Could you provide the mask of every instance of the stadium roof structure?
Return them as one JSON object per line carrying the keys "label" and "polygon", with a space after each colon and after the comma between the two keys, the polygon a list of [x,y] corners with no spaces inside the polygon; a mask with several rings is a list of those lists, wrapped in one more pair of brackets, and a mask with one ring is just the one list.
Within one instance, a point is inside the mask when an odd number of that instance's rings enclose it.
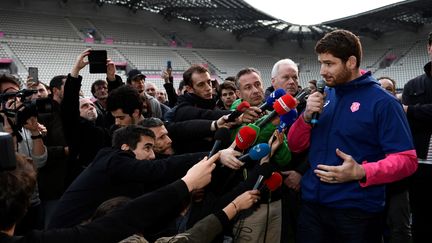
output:
{"label": "stadium roof structure", "polygon": [[139,10],[145,10],[163,15],[168,21],[177,18],[189,21],[198,25],[203,29],[211,26],[231,32],[240,40],[245,37],[251,36],[265,39],[270,43],[279,40],[296,40],[301,44],[305,40],[310,39],[315,40],[320,38],[326,33],[334,29],[341,28],[353,31],[357,34],[371,37],[377,39],[385,33],[398,30],[416,31],[425,24],[432,23],[432,5],[429,0],[408,0],[344,18],[325,22],[315,25],[299,25],[281,20],[268,15],[254,8],[242,0],[95,0],[98,5],[109,4],[124,6],[135,12]]}

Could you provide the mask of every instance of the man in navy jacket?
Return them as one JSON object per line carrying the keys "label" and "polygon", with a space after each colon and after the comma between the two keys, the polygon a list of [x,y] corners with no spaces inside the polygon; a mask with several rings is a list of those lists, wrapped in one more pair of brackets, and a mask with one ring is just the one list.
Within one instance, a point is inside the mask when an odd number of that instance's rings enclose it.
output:
{"label": "man in navy jacket", "polygon": [[[294,123],[289,132],[288,141],[292,151],[299,152],[309,147],[309,161],[311,168],[303,175],[301,188],[303,204],[300,213],[298,224],[297,242],[380,242],[381,213],[384,209],[385,195],[385,188],[384,184],[399,180],[412,174],[417,169],[417,160],[408,124],[401,106],[395,98],[382,89],[369,72],[362,75],[359,69],[362,55],[362,50],[359,38],[349,31],[337,30],[325,35],[317,44],[315,48],[321,67],[320,73],[327,84],[324,94],[317,92],[309,96],[305,110],[301,117]],[[317,125],[311,124],[312,118],[317,118],[315,114],[320,114]]]}

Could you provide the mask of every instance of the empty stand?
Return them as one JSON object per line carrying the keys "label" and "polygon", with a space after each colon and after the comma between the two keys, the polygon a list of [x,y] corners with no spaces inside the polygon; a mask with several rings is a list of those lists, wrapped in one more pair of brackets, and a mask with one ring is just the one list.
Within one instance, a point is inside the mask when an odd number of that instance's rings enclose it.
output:
{"label": "empty stand", "polygon": [[68,41],[80,41],[80,38],[75,31],[62,16],[44,15],[33,12],[29,13],[25,12],[19,12],[3,10],[0,16],[0,30],[3,31],[6,37],[26,36],[29,37],[35,37],[54,38],[59,38]]}
{"label": "empty stand", "polygon": [[[95,49],[106,49],[110,58],[116,62],[128,63],[128,68],[137,68],[143,71],[148,76],[147,80],[156,83],[158,87],[162,89],[163,81],[160,77],[161,72],[165,70],[168,59],[172,62],[176,82],[182,79],[182,72],[192,64],[205,64],[211,72],[213,77],[222,80],[228,76],[236,75],[239,70],[246,67],[253,67],[260,70],[265,89],[271,85],[271,70],[273,66],[280,58],[272,55],[258,54],[262,50],[255,51],[235,50],[231,49],[232,43],[226,43],[212,39],[201,30],[188,24],[176,24],[171,22],[154,27],[124,18],[111,19],[102,17],[94,18],[90,17],[50,15],[46,14],[2,9],[0,17],[0,31],[4,32],[4,37],[0,46],[0,58],[16,58],[19,76],[25,81],[28,67],[39,67],[39,78],[47,84],[52,77],[56,75],[69,73],[78,54],[88,47]],[[408,80],[423,73],[422,67],[428,60],[424,42],[415,40],[410,37],[403,40],[390,42],[370,41],[364,44],[364,53],[361,68],[372,71],[375,77],[388,76],[396,79],[398,88],[402,88]],[[320,67],[312,47],[309,52],[301,49],[290,51],[288,57],[292,59],[299,64],[300,74],[300,85],[305,87],[309,80],[321,78],[319,73]],[[105,78],[105,74],[89,74],[87,66],[80,74],[84,77],[83,88],[86,95],[90,96],[90,85],[95,79]],[[97,41],[93,44],[83,44],[83,38],[88,30],[93,30]],[[392,55],[397,58],[387,66],[383,66],[382,61]],[[174,36],[180,45],[176,47],[168,47],[169,40]],[[105,38],[112,38],[114,42],[110,44],[102,44]],[[125,81],[126,75],[123,71],[118,72]],[[185,47],[186,43],[191,43],[193,48],[189,46]],[[199,45],[208,49],[198,49]],[[3,46],[7,48],[6,52]]]}
{"label": "empty stand", "polygon": [[189,63],[185,60],[178,54],[172,49],[168,48],[132,47],[124,47],[122,46],[117,49],[125,56],[131,64],[139,69],[148,70],[160,71],[165,69],[169,59],[172,63],[172,65],[174,70],[184,70],[189,67]]}
{"label": "empty stand", "polygon": [[156,32],[150,27],[131,23],[125,22],[114,22],[106,20],[101,20],[90,20],[93,24],[100,33],[107,38],[112,38],[115,43],[119,43],[128,44],[136,42],[137,43],[149,45],[168,45],[168,43]]}

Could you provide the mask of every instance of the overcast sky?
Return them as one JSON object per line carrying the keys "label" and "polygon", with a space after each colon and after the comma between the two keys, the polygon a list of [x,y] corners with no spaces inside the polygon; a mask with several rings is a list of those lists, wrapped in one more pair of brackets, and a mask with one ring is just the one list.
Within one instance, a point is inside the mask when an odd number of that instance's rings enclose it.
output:
{"label": "overcast sky", "polygon": [[276,18],[278,18],[294,24],[305,25],[312,25],[349,16],[384,6],[397,2],[401,2],[403,1],[387,0],[347,0],[343,1],[339,0],[279,0],[244,0],[257,9],[270,15]]}

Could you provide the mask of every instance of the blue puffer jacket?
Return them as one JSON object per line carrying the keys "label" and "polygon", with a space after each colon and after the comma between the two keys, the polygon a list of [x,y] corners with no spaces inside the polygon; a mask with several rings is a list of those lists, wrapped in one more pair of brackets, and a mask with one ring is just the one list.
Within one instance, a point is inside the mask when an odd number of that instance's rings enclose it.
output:
{"label": "blue puffer jacket", "polygon": [[326,89],[326,99],[323,111],[319,118],[319,123],[312,129],[310,141],[311,141],[309,157],[311,168],[304,176],[302,180],[302,196],[305,201],[316,202],[333,208],[356,208],[371,212],[378,212],[383,210],[385,198],[385,186],[360,187],[359,182],[355,181],[344,183],[329,184],[320,181],[313,171],[320,164],[336,166],[342,164],[343,160],[336,155],[337,148],[353,157],[358,163],[369,162],[375,162],[384,158],[386,154],[395,153],[414,149],[410,131],[405,115],[399,102],[392,96],[382,89],[369,72],[362,76],[345,84]]}

